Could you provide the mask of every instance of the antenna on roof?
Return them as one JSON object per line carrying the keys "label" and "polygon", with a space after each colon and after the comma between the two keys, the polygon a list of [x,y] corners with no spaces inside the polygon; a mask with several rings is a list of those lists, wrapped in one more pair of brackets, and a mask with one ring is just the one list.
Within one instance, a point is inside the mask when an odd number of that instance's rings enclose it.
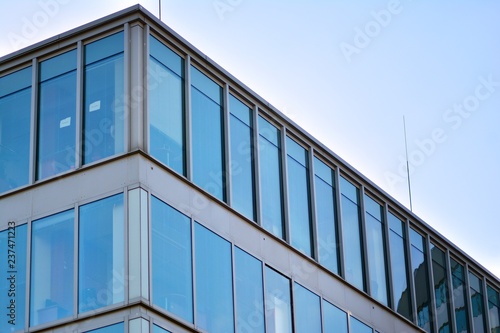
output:
{"label": "antenna on roof", "polygon": [[409,195],[410,211],[413,211],[412,206],[412,197],[411,190],[410,173],[409,164],[408,153],[407,136],[406,129],[406,125],[405,116],[403,115],[404,135],[405,143],[406,161],[407,173],[408,189]]}

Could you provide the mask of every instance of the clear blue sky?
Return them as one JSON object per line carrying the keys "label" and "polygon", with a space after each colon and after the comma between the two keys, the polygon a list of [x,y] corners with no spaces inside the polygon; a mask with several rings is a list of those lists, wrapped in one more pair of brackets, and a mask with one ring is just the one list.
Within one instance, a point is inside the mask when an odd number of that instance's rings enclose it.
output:
{"label": "clear blue sky", "polygon": [[[496,275],[500,277],[500,219],[497,209],[500,202],[500,146],[500,31],[500,2],[492,0],[429,1],[419,0],[382,1],[294,0],[163,0],[161,17],[165,23],[292,119],[399,201],[409,207],[406,177],[402,162],[405,152],[402,117],[406,116],[414,212]],[[9,3],[9,9],[0,13],[0,55],[5,55],[23,47],[132,5],[138,1],[19,0]],[[158,15],[158,1],[144,0],[139,3]]]}

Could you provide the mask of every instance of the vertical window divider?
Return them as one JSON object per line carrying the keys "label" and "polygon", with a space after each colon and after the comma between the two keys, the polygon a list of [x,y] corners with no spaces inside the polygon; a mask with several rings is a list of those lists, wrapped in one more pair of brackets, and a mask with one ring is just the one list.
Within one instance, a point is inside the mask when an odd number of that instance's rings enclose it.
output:
{"label": "vertical window divider", "polygon": [[225,192],[225,200],[228,205],[232,207],[232,189],[231,172],[232,174],[231,166],[232,162],[231,158],[230,139],[230,126],[229,93],[229,86],[226,82],[223,87],[223,141],[224,148],[223,149],[223,157],[224,161],[223,165],[225,169],[223,173],[223,177],[222,182],[223,184],[222,189],[223,193]]}
{"label": "vertical window divider", "polygon": [[386,258],[386,277],[387,279],[386,283],[388,284],[387,289],[388,293],[387,298],[388,296],[388,306],[396,312],[397,312],[396,306],[393,301],[394,299],[394,292],[393,288],[394,282],[392,278],[393,277],[392,272],[391,258],[390,241],[390,232],[388,214],[388,206],[387,202],[384,202],[382,213],[383,225],[384,249],[384,254]]}
{"label": "vertical window divider", "polygon": [[131,116],[132,100],[131,96],[132,86],[132,80],[131,70],[132,64],[131,57],[132,49],[130,45],[131,32],[130,25],[128,22],[124,24],[124,88],[124,94],[123,98],[124,108],[123,112],[124,122],[124,138],[123,136],[124,144],[124,152],[129,152],[131,147],[131,120]]}
{"label": "vertical window divider", "polygon": [[191,215],[190,219],[191,223],[190,227],[191,227],[191,257],[192,279],[192,300],[193,308],[192,306],[193,323],[195,327],[198,327],[197,316],[197,305],[196,298],[197,300],[196,279],[196,260],[195,249],[196,251],[195,244],[195,222],[193,217]]}
{"label": "vertical window divider", "polygon": [[185,138],[186,142],[185,163],[185,173],[188,180],[193,181],[192,153],[192,121],[191,114],[192,116],[191,97],[191,58],[188,53],[185,60],[185,77],[184,81],[185,93],[184,99],[185,103]]}
{"label": "vertical window divider", "polygon": [[236,289],[236,275],[235,254],[235,245],[231,240],[230,244],[231,250],[231,271],[232,279],[233,307],[233,332],[238,333],[237,316],[237,312]]}
{"label": "vertical window divider", "polygon": [[408,262],[409,264],[407,268],[407,274],[409,278],[409,281],[411,293],[411,306],[413,323],[416,324],[418,323],[417,312],[417,304],[416,297],[415,284],[412,266],[411,246],[410,231],[410,223],[409,219],[406,219],[404,225],[405,225],[404,230],[406,242],[405,243],[406,251],[408,255]]}
{"label": "vertical window divider", "polygon": [[263,305],[263,309],[262,307],[263,312],[264,326],[264,331],[266,331],[267,327],[266,303],[267,295],[266,290],[266,266],[263,260],[261,260],[262,274],[261,279],[262,277],[262,281]]}
{"label": "vertical window divider", "polygon": [[293,306],[296,300],[295,293],[295,286],[296,282],[294,276],[290,276],[289,280],[290,280],[289,284],[290,292],[290,304],[291,302],[290,310],[292,327],[292,332],[296,332],[297,328],[296,329],[295,316],[295,307]]}
{"label": "vertical window divider", "polygon": [[311,238],[312,256],[319,264],[319,250],[317,226],[316,202],[315,191],[315,187],[314,154],[315,152],[314,147],[310,146],[308,148],[308,168],[309,194],[310,219],[311,227]]}
{"label": "vertical window divider", "polygon": [[150,67],[150,38],[151,34],[150,29],[150,25],[146,25],[144,31],[144,35],[143,39],[144,45],[144,53],[143,73],[144,81],[143,79],[144,89],[144,100],[143,105],[144,109],[143,116],[143,133],[144,147],[144,151],[151,155],[150,142],[150,123],[149,100],[149,78],[148,78]]}
{"label": "vertical window divider", "polygon": [[74,256],[73,260],[74,264],[73,273],[74,288],[73,293],[73,318],[75,319],[79,316],[78,306],[80,301],[78,292],[79,288],[79,262],[79,238],[80,232],[79,227],[80,223],[79,218],[79,208],[78,203],[75,203],[74,208],[74,236],[73,245],[74,249],[73,251]]}
{"label": "vertical window divider", "polygon": [[345,272],[344,242],[343,239],[343,231],[342,208],[341,201],[340,180],[340,175],[341,169],[336,166],[334,170],[334,177],[333,181],[335,186],[334,190],[335,192],[335,205],[337,206],[335,219],[337,219],[337,239],[338,245],[339,275],[345,280],[346,277]]}
{"label": "vertical window divider", "polygon": [[75,169],[79,169],[82,165],[82,150],[83,128],[83,123],[82,119],[83,115],[83,94],[84,84],[83,77],[84,67],[84,63],[83,44],[81,40],[77,42],[77,57],[76,80],[76,97],[75,132]]}
{"label": "vertical window divider", "polygon": [[469,329],[474,330],[474,324],[473,315],[472,302],[470,290],[469,273],[469,266],[467,262],[464,262],[464,275],[466,294],[467,306],[468,310],[467,312],[469,325]]}
{"label": "vertical window divider", "polygon": [[445,253],[445,257],[446,271],[448,294],[447,296],[449,300],[449,309],[451,325],[451,332],[456,332],[456,323],[455,308],[455,304],[453,294],[453,279],[451,270],[450,253],[449,249],[447,248],[446,247]]}
{"label": "vertical window divider", "polygon": [[262,226],[261,198],[260,179],[260,167],[259,144],[258,111],[258,107],[254,105],[252,115],[252,123],[253,127],[252,130],[253,158],[252,162],[254,171],[254,184],[253,184],[255,191],[255,213],[256,221],[259,226]]}
{"label": "vertical window divider", "polygon": [[[153,275],[152,268],[153,270],[152,257],[153,257],[152,242],[153,235],[152,234],[152,211],[151,207],[152,203],[152,195],[150,191],[143,190],[147,192],[146,193],[147,202],[146,207],[147,211],[146,213],[147,219],[146,223],[147,227],[147,249],[148,261],[147,259],[148,271],[147,288],[149,299],[148,297],[149,305],[152,305],[154,301],[152,286],[153,286]],[[192,239],[192,234],[191,237]]]}
{"label": "vertical window divider", "polygon": [[362,260],[362,265],[364,272],[365,277],[364,278],[364,288],[367,293],[371,296],[372,295],[371,291],[370,274],[368,262],[367,244],[366,229],[366,213],[364,201],[365,193],[365,188],[362,184],[359,189],[359,210],[358,214],[360,215],[360,233],[362,249],[361,248]]}
{"label": "vertical window divider", "polygon": [[434,276],[432,265],[433,261],[430,248],[430,235],[424,235],[425,243],[425,249],[426,253],[424,255],[426,259],[427,263],[427,278],[429,282],[430,302],[430,312],[429,317],[432,322],[433,332],[439,332],[437,324],[437,318],[433,316],[437,313]]}
{"label": "vertical window divider", "polygon": [[490,320],[489,316],[490,314],[489,309],[488,292],[487,288],[488,284],[486,279],[483,275],[482,279],[482,291],[483,297],[482,297],[484,312],[484,319],[483,317],[486,327],[486,332],[492,332],[490,325]]}
{"label": "vertical window divider", "polygon": [[24,324],[24,329],[28,328],[30,324],[30,300],[31,292],[30,294],[31,286],[31,263],[33,258],[31,254],[32,234],[32,226],[33,220],[30,218],[27,222],[27,231],[26,240],[27,244],[26,261],[26,275],[25,294],[26,298],[24,306],[25,313]]}
{"label": "vertical window divider", "polygon": [[288,182],[288,173],[287,152],[286,141],[287,129],[285,126],[281,126],[280,144],[282,182],[281,186],[283,198],[283,228],[284,238],[287,243],[291,244],[291,238],[289,220],[289,205]]}
{"label": "vertical window divider", "polygon": [[[123,230],[123,249],[122,247],[124,262],[123,272],[124,276],[123,283],[124,293],[124,297],[123,304],[129,304],[130,294],[129,290],[130,286],[130,279],[125,277],[129,276],[129,267],[130,267],[128,258],[129,258],[129,226],[129,192],[127,188],[124,188],[123,193],[123,218],[122,222]],[[142,208],[141,201],[141,187],[137,188],[138,192],[139,206],[139,210],[143,209]],[[140,273],[142,273],[142,269],[139,269],[139,283],[140,285],[143,278]],[[133,237],[137,237],[141,238],[141,231]],[[139,268],[142,263],[141,253],[139,253],[139,258],[141,258]],[[139,213],[139,219],[142,214]],[[143,249],[140,247],[141,251]]]}
{"label": "vertical window divider", "polygon": [[30,185],[35,182],[36,162],[37,131],[38,105],[38,64],[38,59],[35,57],[32,61],[31,67],[32,67],[31,95],[31,100],[30,139],[29,160],[30,158],[29,169],[29,175],[28,184]]}

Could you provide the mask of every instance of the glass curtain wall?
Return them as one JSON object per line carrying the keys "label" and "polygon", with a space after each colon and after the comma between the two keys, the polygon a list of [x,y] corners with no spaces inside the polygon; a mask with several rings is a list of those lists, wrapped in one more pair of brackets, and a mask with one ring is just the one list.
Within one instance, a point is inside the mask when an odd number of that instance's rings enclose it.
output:
{"label": "glass curtain wall", "polygon": [[125,332],[124,323],[118,323],[113,325],[112,325],[85,332],[86,333],[123,333]]}
{"label": "glass curtain wall", "polygon": [[465,333],[469,332],[468,308],[466,290],[465,275],[465,271],[463,266],[456,261],[454,259],[450,258],[451,271],[452,275],[453,299],[454,303],[455,319],[455,325],[457,333]]}
{"label": "glass curtain wall", "polygon": [[434,295],[436,310],[436,316],[438,331],[440,333],[446,333],[451,332],[449,305],[449,301],[448,284],[446,264],[446,257],[444,252],[431,243],[432,268],[434,284]]}
{"label": "glass curtain wall", "polygon": [[76,84],[76,76],[77,56],[76,49],[47,60],[40,62],[39,85],[37,159],[37,166],[36,179],[43,179],[75,168],[76,148],[76,114],[77,106],[76,95],[77,91]]}
{"label": "glass curtain wall", "polygon": [[30,144],[31,118],[32,70],[30,66],[26,68],[0,78],[0,193],[28,184],[30,180]]}
{"label": "glass curtain wall", "polygon": [[487,286],[488,302],[488,308],[490,328],[490,333],[500,333],[500,301],[499,294],[496,290],[489,286]]}
{"label": "glass curtain wall", "polygon": [[295,333],[307,333],[316,332],[320,333],[322,331],[321,318],[321,304],[320,297],[297,283],[294,283],[294,307]]}
{"label": "glass curtain wall", "polygon": [[265,308],[266,318],[266,333],[293,333],[292,322],[291,284],[289,279],[267,266],[265,270],[266,294]]}
{"label": "glass curtain wall", "polygon": [[348,333],[348,324],[347,313],[346,313],[330,303],[323,299],[322,307],[323,313],[323,333]]}
{"label": "glass curtain wall", "polygon": [[184,115],[185,111],[184,102],[184,59],[182,58],[155,38],[150,35],[150,52],[148,72],[148,86],[149,128],[149,151],[151,155],[180,174],[185,175],[185,134]]}
{"label": "glass curtain wall", "polygon": [[472,320],[473,328],[475,333],[486,333],[485,310],[484,305],[483,294],[482,290],[483,286],[481,279],[471,272],[469,272],[469,279],[470,293],[472,312]]}

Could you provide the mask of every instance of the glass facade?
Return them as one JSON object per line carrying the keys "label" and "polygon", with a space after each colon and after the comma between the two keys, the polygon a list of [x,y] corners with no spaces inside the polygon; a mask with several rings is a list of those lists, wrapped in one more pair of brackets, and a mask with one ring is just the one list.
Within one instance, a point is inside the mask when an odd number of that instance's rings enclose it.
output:
{"label": "glass facade", "polygon": [[231,199],[231,203],[232,207],[250,219],[255,221],[255,195],[253,161],[252,110],[231,94],[229,98],[230,122],[230,152],[231,156],[230,167],[230,174],[232,186]]}
{"label": "glass facade", "polygon": [[451,324],[449,308],[449,302],[450,298],[448,290],[448,283],[445,253],[440,249],[431,243],[430,249],[432,260],[432,271],[434,283],[434,293],[436,317],[437,325],[439,333],[446,333],[451,332]]}
{"label": "glass facade", "polygon": [[191,65],[191,117],[192,127],[191,131],[192,137],[192,157],[193,181],[205,190],[213,195],[220,200],[225,201],[225,184],[223,122],[223,92],[220,86],[197,69]]}
{"label": "glass facade", "polygon": [[180,174],[185,175],[185,159],[184,82],[184,60],[169,48],[155,38],[150,36],[149,40],[150,44],[150,52],[148,74],[148,91],[149,123],[149,151],[151,155]]}
{"label": "glass facade", "polygon": [[369,196],[365,195],[364,197],[365,213],[365,229],[367,249],[367,258],[370,281],[370,291],[372,296],[383,304],[388,305],[388,294],[386,272],[385,250],[384,231],[383,208]]}
{"label": "glass facade", "polygon": [[463,266],[456,261],[454,259],[450,258],[451,271],[452,275],[453,300],[454,304],[455,320],[455,325],[457,333],[465,333],[469,332],[468,308],[466,283],[465,282],[465,271]]}
{"label": "glass facade", "polygon": [[284,228],[282,183],[281,160],[281,131],[259,115],[258,121],[259,135],[259,150],[261,202],[262,226],[277,237],[284,238]]}
{"label": "glass facade", "polygon": [[288,183],[288,205],[289,211],[288,220],[290,231],[290,242],[294,247],[312,257],[312,237],[309,189],[308,158],[307,150],[288,137],[286,139]]}
{"label": "glass facade", "polygon": [[310,291],[297,283],[294,283],[294,307],[295,333],[301,333],[320,332],[322,331],[321,316],[321,304],[320,297]]}
{"label": "glass facade", "polygon": [[26,68],[0,78],[0,193],[28,184],[30,179],[29,175],[30,165],[30,142],[31,120],[31,97],[32,71],[30,66]]}
{"label": "glass facade", "polygon": [[350,324],[350,333],[371,333],[373,332],[372,328],[355,318],[353,317],[351,317]]}
{"label": "glass facade", "polygon": [[345,279],[359,289],[365,290],[365,284],[362,249],[361,232],[361,224],[359,206],[359,189],[343,177],[340,177],[341,205],[341,216],[343,235],[344,253]]}
{"label": "glass facade", "polygon": [[93,42],[85,46],[84,73],[84,101],[83,124],[84,128],[83,137],[83,163],[87,164],[123,152],[125,140],[124,135],[124,109],[125,105],[124,98],[124,33],[120,32]]}
{"label": "glass facade", "polygon": [[499,293],[489,285],[487,286],[488,308],[488,312],[490,328],[490,333],[496,333],[500,332],[500,302]]}
{"label": "glass facade", "polygon": [[156,325],[153,325],[153,333],[170,333],[170,332]]}
{"label": "glass facade", "polygon": [[267,266],[265,271],[266,293],[265,311],[266,317],[266,333],[293,333],[292,322],[291,284],[289,279]]}
{"label": "glass facade", "polygon": [[470,294],[472,313],[472,325],[475,333],[486,333],[485,310],[484,306],[483,291],[482,293],[483,284],[481,280],[473,273],[469,272],[468,276],[469,278]]}
{"label": "glass facade", "polygon": [[327,301],[323,300],[322,304],[323,316],[323,333],[348,333],[348,324],[347,313],[346,313]]}
{"label": "glass facade", "polygon": [[124,333],[125,331],[124,325],[123,323],[120,323],[116,324],[104,327],[89,331],[85,332],[86,333]]}

